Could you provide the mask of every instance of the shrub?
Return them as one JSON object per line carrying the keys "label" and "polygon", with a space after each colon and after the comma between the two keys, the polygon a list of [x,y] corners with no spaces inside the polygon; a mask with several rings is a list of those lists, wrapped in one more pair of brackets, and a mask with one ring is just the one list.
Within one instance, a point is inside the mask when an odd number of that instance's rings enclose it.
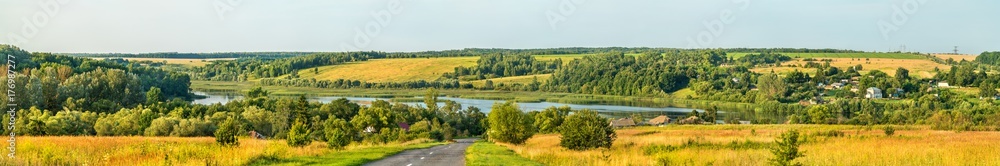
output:
{"label": "shrub", "polygon": [[799,150],[799,146],[801,142],[799,140],[799,132],[795,130],[791,130],[782,134],[778,139],[775,146],[772,147],[770,151],[776,156],[769,160],[770,165],[784,166],[797,165],[801,165],[801,163],[793,163],[792,161],[796,158],[805,156]]}
{"label": "shrub", "polygon": [[348,122],[342,119],[331,118],[326,121],[325,126],[325,133],[328,144],[330,148],[338,149],[342,149],[349,144],[352,140],[354,136],[355,132]]}
{"label": "shrub", "polygon": [[489,123],[489,128],[487,131],[488,138],[495,141],[517,144],[520,144],[533,135],[535,131],[532,125],[532,117],[522,112],[513,101],[506,101],[508,102],[494,104],[487,118],[487,122]]}
{"label": "shrub", "polygon": [[565,123],[561,126],[561,130],[562,137],[560,143],[561,146],[572,150],[585,150],[593,148],[610,148],[616,136],[614,129],[609,125],[608,119],[599,116],[596,111],[588,110],[581,110],[567,117]]}
{"label": "shrub", "polygon": [[308,144],[312,141],[309,138],[310,131],[304,122],[300,119],[296,119],[296,120],[289,132],[286,140],[289,146],[295,146],[293,147],[303,146]]}
{"label": "shrub", "polygon": [[180,121],[180,119],[173,117],[161,117],[152,121],[149,127],[145,129],[144,136],[166,136],[170,135],[174,128]]}
{"label": "shrub", "polygon": [[215,126],[209,121],[198,119],[183,119],[173,128],[174,130],[169,134],[172,136],[190,137],[193,136],[211,136],[217,127]]}
{"label": "shrub", "polygon": [[228,117],[223,123],[219,125],[219,129],[215,131],[214,136],[215,134],[216,142],[225,146],[236,146],[239,144],[236,136],[239,131],[239,126],[238,122],[235,117]]}
{"label": "shrub", "polygon": [[566,116],[570,111],[569,107],[558,107],[560,108],[553,107],[549,107],[535,115],[534,116],[534,125],[538,130],[539,133],[551,133],[558,132],[558,128],[563,122]]}
{"label": "shrub", "polygon": [[894,135],[895,129],[891,126],[885,126],[883,129],[884,132],[886,136],[890,136]]}

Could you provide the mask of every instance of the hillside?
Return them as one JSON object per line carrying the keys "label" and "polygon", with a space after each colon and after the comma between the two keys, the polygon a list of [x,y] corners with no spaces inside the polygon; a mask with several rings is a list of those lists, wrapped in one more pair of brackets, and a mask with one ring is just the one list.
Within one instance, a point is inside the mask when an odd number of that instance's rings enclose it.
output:
{"label": "hillside", "polygon": [[[339,65],[329,65],[299,70],[297,74],[301,78],[308,79],[313,78],[317,80],[330,80],[343,79],[358,80],[372,82],[393,82],[423,80],[436,80],[441,77],[443,73],[454,71],[454,68],[459,66],[470,67],[475,66],[479,57],[443,57],[439,58],[407,58],[377,59],[360,62],[355,62]],[[553,61],[557,59],[567,62],[573,59],[580,58],[589,54],[568,54],[564,55],[536,55],[536,58],[541,61]],[[527,76],[520,76],[513,78],[494,78],[494,82],[531,82],[531,77]],[[540,75],[539,80],[544,80],[549,77]],[[479,84],[485,83],[485,79],[480,81],[472,81]],[[284,75],[278,78],[285,78],[289,75]]]}

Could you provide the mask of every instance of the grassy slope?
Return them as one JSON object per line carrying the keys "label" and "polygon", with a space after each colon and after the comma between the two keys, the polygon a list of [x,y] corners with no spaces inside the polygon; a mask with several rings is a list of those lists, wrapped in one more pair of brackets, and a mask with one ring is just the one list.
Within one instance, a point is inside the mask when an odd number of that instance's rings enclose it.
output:
{"label": "grassy slope", "polygon": [[[212,63],[212,61],[221,60],[233,60],[236,58],[221,58],[199,59],[190,59],[170,58],[122,58],[130,61],[143,61],[147,60],[155,62],[161,62],[166,61],[166,64],[176,64],[186,66],[204,66],[207,64]],[[95,59],[107,59],[105,58],[92,58]]]}
{"label": "grassy slope", "polygon": [[[520,155],[547,165],[648,165],[652,162],[668,161],[675,165],[765,165],[768,159],[773,157],[767,148],[774,139],[783,132],[792,129],[798,129],[808,141],[799,148],[805,152],[805,157],[794,160],[806,165],[1000,165],[1000,156],[988,154],[1000,154],[1000,145],[994,141],[983,141],[1000,139],[1000,132],[957,132],[929,130],[927,126],[896,126],[895,136],[886,136],[878,125],[873,127],[836,125],[699,125],[683,126],[671,125],[664,127],[642,127],[621,129],[617,130],[618,137],[610,149],[604,150],[600,149],[581,151],[573,151],[560,147],[558,134],[535,135],[522,145],[499,144],[511,149]],[[690,146],[671,151],[653,151],[647,154],[646,149],[652,145],[665,145],[680,146],[690,140],[706,146]],[[841,137],[816,136],[816,133],[835,130],[844,132],[845,136]],[[739,143],[748,142],[753,144],[734,146],[730,143],[735,141]]]}
{"label": "grassy slope", "polygon": [[350,149],[339,151],[333,151],[325,154],[313,156],[301,156],[275,160],[263,160],[249,165],[282,165],[286,166],[299,165],[319,165],[342,166],[347,166],[360,165],[390,156],[406,150],[415,149],[428,148],[433,146],[445,144],[440,142],[434,143],[420,143],[393,145],[389,145],[354,149]]}
{"label": "grassy slope", "polygon": [[540,166],[542,164],[517,155],[517,154],[505,147],[488,142],[482,141],[478,141],[470,146],[467,150],[465,158],[466,160],[466,165],[471,166],[494,166],[509,165],[528,166],[535,165]]}
{"label": "grassy slope", "polygon": [[[439,78],[444,73],[453,71],[455,67],[463,66],[468,67],[475,66],[479,57],[444,57],[440,58],[408,58],[386,59],[378,59],[361,62],[338,65],[331,65],[318,67],[318,74],[315,68],[303,69],[298,71],[299,78],[314,78],[318,80],[329,80],[344,79],[359,80],[373,82],[393,82],[423,80],[433,81]],[[561,59],[566,65],[570,61],[585,56],[585,54],[568,54],[566,55],[537,55],[538,60],[543,61],[552,61],[556,59]],[[287,75],[279,77],[280,78],[288,77]]]}
{"label": "grassy slope", "polygon": [[453,71],[455,67],[462,66],[470,67],[475,65],[478,57],[449,57],[445,58],[416,58],[394,59],[378,59],[355,63],[351,63],[342,65],[332,65],[319,67],[319,74],[315,73],[314,68],[304,69],[298,72],[300,78],[314,78],[318,80],[330,80],[343,79],[360,80],[374,82],[390,82],[420,80],[435,80],[440,77],[443,73]]}

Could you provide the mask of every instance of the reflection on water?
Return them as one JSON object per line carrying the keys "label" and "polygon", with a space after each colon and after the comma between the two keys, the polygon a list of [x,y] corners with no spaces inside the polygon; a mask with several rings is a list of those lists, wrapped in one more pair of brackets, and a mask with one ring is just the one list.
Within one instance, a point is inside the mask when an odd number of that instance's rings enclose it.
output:
{"label": "reflection on water", "polygon": [[[549,102],[522,102],[517,104],[522,110],[529,111],[542,110],[549,107],[553,107],[568,106],[575,110],[584,109],[594,110],[606,115],[614,117],[623,117],[636,112],[641,113],[645,116],[667,115],[672,117],[677,117],[682,116],[692,111],[694,109],[686,108],[664,107],[645,107],[614,105],[592,104],[569,104]],[[505,102],[500,100],[471,99],[448,97],[440,97],[439,100],[449,100],[461,104],[463,109],[472,106],[477,107],[485,113],[490,112],[492,105],[497,102]],[[243,98],[236,94],[210,94],[203,92],[193,92],[194,94],[207,96],[207,98],[193,100],[194,104],[209,104],[220,103],[224,104],[230,101]],[[323,103],[327,103],[341,98],[345,98],[353,102],[363,105],[370,105],[371,102],[377,100],[385,100],[389,102],[390,98],[356,97],[322,96],[324,97],[309,97],[308,100],[313,101],[317,101]],[[424,106],[423,102],[400,102],[402,103],[414,106]],[[443,106],[445,103],[438,103],[438,106]]]}

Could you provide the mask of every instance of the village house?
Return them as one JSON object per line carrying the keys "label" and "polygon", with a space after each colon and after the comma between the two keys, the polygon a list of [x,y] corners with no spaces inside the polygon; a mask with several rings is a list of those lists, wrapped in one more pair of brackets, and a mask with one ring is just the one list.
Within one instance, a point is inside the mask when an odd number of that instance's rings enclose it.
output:
{"label": "village house", "polygon": [[951,85],[947,82],[938,82],[937,85],[939,88],[949,88],[950,86]]}
{"label": "village house", "polygon": [[660,125],[664,125],[670,123],[670,119],[671,120],[668,116],[662,115],[659,116],[654,118],[648,121],[649,124],[652,125],[656,126]]}
{"label": "village house", "polygon": [[613,127],[617,128],[624,127],[628,127],[635,126],[635,125],[634,121],[630,118],[619,118],[621,119],[613,120],[609,124]]}
{"label": "village house", "polygon": [[871,87],[867,89],[865,94],[865,98],[874,99],[879,99],[883,98],[882,91],[881,89],[875,87]]}

